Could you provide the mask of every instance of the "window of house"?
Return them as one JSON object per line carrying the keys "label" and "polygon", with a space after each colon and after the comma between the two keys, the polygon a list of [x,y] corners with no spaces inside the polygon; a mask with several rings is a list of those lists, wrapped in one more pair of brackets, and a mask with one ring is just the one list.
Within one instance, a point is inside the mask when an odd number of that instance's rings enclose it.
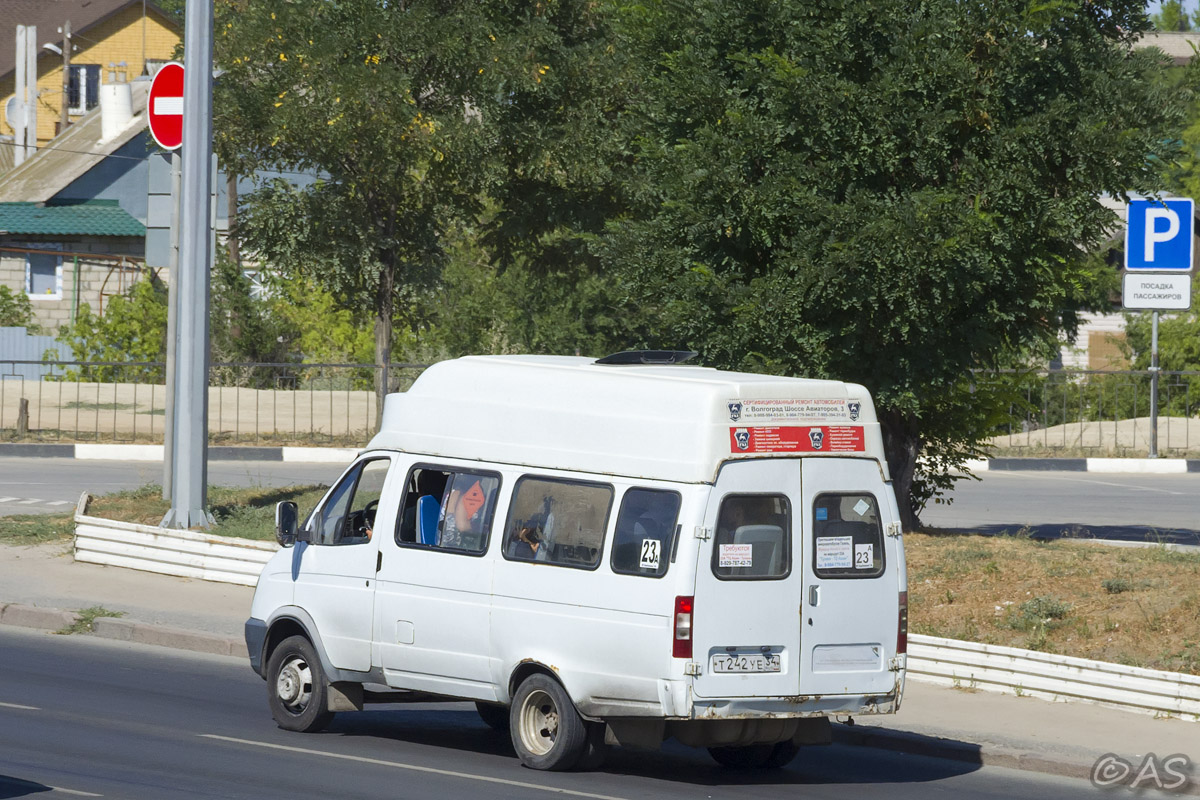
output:
{"label": "window of house", "polygon": [[681,500],[678,492],[631,487],[623,496],[617,519],[611,558],[611,568],[615,573],[654,577],[666,575],[677,533],[677,521]]}
{"label": "window of house", "polygon": [[588,569],[595,569],[600,561],[614,491],[611,485],[526,476],[520,479],[515,488],[507,525],[503,551],[506,559],[536,562]]}
{"label": "window of house", "polygon": [[867,493],[825,493],[817,496],[814,502],[814,573],[821,578],[871,578],[880,576],[884,571],[883,533],[876,497]]}
{"label": "window of house", "polygon": [[99,104],[99,91],[101,76],[101,65],[77,64],[71,64],[68,80],[68,101],[70,114],[83,114]]}
{"label": "window of house", "polygon": [[717,578],[728,580],[782,579],[790,573],[791,562],[790,531],[790,505],[786,496],[775,494],[731,494],[723,498],[719,512],[712,557],[712,569]]}
{"label": "window of house", "polygon": [[497,474],[418,464],[409,474],[395,536],[397,544],[404,546],[423,547],[479,555],[487,549],[492,518],[499,493],[500,478]]}
{"label": "window of house", "polygon": [[[26,257],[26,291],[30,298],[47,299],[62,299],[62,260],[60,255],[42,253],[28,253]],[[35,247],[51,249],[49,245],[40,244]]]}

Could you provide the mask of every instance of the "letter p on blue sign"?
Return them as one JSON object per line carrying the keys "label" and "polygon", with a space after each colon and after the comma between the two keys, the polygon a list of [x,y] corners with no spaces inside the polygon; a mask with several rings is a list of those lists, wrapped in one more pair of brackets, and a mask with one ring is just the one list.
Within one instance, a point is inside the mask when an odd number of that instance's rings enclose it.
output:
{"label": "letter p on blue sign", "polygon": [[1137,199],[1129,201],[1125,247],[1125,269],[1132,271],[1164,271],[1177,272],[1190,271],[1192,267],[1194,227],[1194,204],[1191,198],[1164,198],[1160,200]]}

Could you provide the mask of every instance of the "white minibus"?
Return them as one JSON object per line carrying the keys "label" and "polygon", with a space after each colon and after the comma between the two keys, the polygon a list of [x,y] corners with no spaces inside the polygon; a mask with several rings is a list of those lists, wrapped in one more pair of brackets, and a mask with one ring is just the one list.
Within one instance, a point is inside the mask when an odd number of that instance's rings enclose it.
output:
{"label": "white minibus", "polygon": [[387,396],[380,431],[300,525],[294,503],[277,507],[277,537],[284,546],[262,570],[245,630],[252,668],[266,680],[271,714],[285,730],[318,731],[339,711],[361,710],[365,703],[458,699],[475,702],[484,723],[509,732],[522,763],[536,769],[594,768],[611,745],[657,749],[666,738],[707,749],[720,764],[748,768],[781,767],[804,745],[831,741],[830,716],[895,713],[903,692],[907,628],[906,572],[899,517],[872,399],[860,385],[720,371],[680,363],[689,353],[635,350],[605,358],[518,356],[467,357],[434,364],[406,392]]}

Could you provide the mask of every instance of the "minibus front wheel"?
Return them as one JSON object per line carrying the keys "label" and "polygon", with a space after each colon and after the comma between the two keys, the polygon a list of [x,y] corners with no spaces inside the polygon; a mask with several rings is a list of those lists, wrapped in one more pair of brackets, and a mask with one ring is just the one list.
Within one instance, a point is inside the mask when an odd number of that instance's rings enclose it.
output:
{"label": "minibus front wheel", "polygon": [[514,747],[523,764],[533,769],[546,770],[567,770],[577,765],[586,750],[588,742],[587,729],[569,696],[559,683],[545,674],[535,673],[526,678],[519,686],[510,709],[510,731]]}
{"label": "minibus front wheel", "polygon": [[314,732],[325,728],[335,715],[327,709],[327,690],[325,674],[313,645],[304,636],[294,635],[281,642],[274,650],[269,658],[266,673],[269,704],[274,718],[279,726],[286,730],[301,732]]}

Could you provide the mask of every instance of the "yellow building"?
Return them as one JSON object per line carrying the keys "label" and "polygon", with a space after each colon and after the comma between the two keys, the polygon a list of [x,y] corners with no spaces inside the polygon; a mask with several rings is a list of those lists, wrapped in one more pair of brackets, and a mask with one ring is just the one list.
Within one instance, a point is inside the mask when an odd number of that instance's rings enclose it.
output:
{"label": "yellow building", "polygon": [[[152,2],[141,0],[3,0],[0,4],[0,109],[6,108],[14,95],[16,75],[16,29],[17,25],[36,26],[37,58],[37,141],[40,148],[60,131],[63,90],[63,35],[60,31],[69,21],[72,47],[68,88],[68,118],[74,122],[98,103],[100,82],[110,82],[110,71],[124,72],[127,80],[155,72],[161,64],[171,59],[181,39],[180,28]],[[11,138],[15,132],[0,112],[0,134]],[[0,154],[4,163],[12,164],[11,154]]]}

